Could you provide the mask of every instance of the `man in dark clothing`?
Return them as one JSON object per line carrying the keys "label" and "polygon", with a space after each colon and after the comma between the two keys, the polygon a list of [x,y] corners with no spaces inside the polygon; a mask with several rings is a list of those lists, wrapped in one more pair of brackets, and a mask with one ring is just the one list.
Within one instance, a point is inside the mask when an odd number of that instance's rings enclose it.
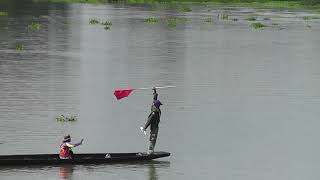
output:
{"label": "man in dark clothing", "polygon": [[156,88],[153,88],[154,91],[153,96],[154,94],[153,103],[151,107],[151,112],[148,117],[146,124],[142,127],[140,128],[146,135],[146,130],[150,125],[150,137],[149,139],[150,143],[148,151],[149,154],[154,152],[154,150],[157,138],[158,132],[161,113],[160,106],[162,103],[157,99],[158,95],[156,91]]}

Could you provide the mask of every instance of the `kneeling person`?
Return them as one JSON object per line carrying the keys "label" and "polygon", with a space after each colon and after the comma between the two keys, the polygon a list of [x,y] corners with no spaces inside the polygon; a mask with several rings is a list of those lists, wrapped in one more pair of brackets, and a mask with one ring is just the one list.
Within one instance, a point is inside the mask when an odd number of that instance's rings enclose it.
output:
{"label": "kneeling person", "polygon": [[60,150],[59,155],[60,159],[72,159],[73,154],[74,154],[71,148],[76,147],[82,144],[83,140],[83,139],[78,143],[72,144],[71,142],[70,144],[71,140],[71,139],[70,135],[66,135],[68,136],[64,136],[64,139],[61,145],[60,146]]}

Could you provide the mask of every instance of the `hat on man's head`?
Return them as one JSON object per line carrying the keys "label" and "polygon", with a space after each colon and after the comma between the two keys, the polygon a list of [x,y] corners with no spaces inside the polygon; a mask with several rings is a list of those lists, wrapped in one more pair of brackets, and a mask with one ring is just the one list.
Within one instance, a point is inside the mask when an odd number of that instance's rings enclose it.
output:
{"label": "hat on man's head", "polygon": [[66,135],[66,137],[65,135],[63,141],[66,142],[71,140],[71,136],[70,135]]}
{"label": "hat on man's head", "polygon": [[155,100],[153,103],[155,104],[153,105],[160,105],[158,106],[163,105],[159,100]]}

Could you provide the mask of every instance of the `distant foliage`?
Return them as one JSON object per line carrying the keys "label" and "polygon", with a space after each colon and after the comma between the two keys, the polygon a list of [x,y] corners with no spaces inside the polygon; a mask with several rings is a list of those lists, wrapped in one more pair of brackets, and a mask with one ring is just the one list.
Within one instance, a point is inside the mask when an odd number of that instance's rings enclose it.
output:
{"label": "distant foliage", "polygon": [[0,16],[8,16],[8,13],[6,12],[0,11]]}
{"label": "distant foliage", "polygon": [[303,2],[307,5],[313,5],[320,4],[320,0],[303,0]]}

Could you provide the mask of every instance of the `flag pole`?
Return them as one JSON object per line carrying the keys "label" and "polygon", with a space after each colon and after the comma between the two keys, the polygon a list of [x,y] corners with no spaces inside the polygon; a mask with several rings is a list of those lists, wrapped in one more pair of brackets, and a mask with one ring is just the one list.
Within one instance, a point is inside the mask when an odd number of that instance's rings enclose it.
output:
{"label": "flag pole", "polygon": [[151,87],[149,87],[145,88],[147,87],[143,88],[135,88],[135,90],[149,90],[154,88],[157,89],[161,89],[170,88],[174,88],[177,86],[160,86],[156,87],[149,88]]}

